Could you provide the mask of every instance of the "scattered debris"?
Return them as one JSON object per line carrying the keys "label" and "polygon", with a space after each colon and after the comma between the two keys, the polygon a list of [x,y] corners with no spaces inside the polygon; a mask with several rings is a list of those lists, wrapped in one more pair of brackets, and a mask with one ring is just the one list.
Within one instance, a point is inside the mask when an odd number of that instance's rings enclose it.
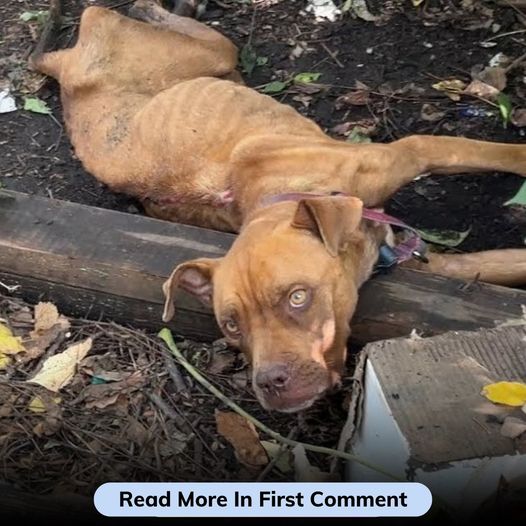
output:
{"label": "scattered debris", "polygon": [[43,25],[48,20],[49,16],[49,10],[34,10],[32,11],[26,11],[20,14],[20,19],[24,22],[35,22],[39,25]]}
{"label": "scattered debris", "polygon": [[341,13],[340,9],[338,9],[332,0],[308,0],[308,4],[305,10],[306,12],[313,13],[317,21],[327,21],[334,22],[337,20]]}
{"label": "scattered debris", "polygon": [[338,97],[335,102],[335,108],[339,110],[344,108],[348,106],[366,106],[370,101],[370,88],[366,85],[356,80],[356,89],[348,92]]}
{"label": "scattered debris", "polygon": [[341,8],[341,13],[350,12],[360,19],[370,22],[375,22],[379,20],[379,17],[372,14],[369,10],[365,0],[345,0]]}
{"label": "scattered debris", "polygon": [[11,94],[9,88],[5,88],[0,91],[0,114],[12,112],[17,110],[15,98]]}
{"label": "scattered debris", "polygon": [[501,434],[506,437],[513,439],[517,438],[521,435],[526,432],[526,420],[511,416],[509,416],[504,419],[504,422],[501,428]]}
{"label": "scattered debris", "polygon": [[439,121],[445,117],[446,112],[439,110],[436,106],[427,103],[422,105],[420,116],[422,120],[429,122],[435,122]]}
{"label": "scattered debris", "polygon": [[[143,386],[145,382],[144,376],[139,369],[131,373],[127,373],[122,380],[109,383],[93,383],[85,388],[79,397],[78,402],[84,402],[87,410],[92,408],[103,409],[111,405],[116,404],[126,405],[126,401],[129,394],[137,390]],[[102,378],[98,376],[95,378]]]}
{"label": "scattered debris", "polygon": [[36,97],[26,97],[24,100],[24,110],[40,114],[50,115],[53,113],[49,107],[46,102]]}
{"label": "scattered debris", "polygon": [[274,462],[275,467],[285,474],[293,472],[293,459],[291,451],[286,447],[273,441],[267,441],[263,440],[260,444],[264,447],[269,459]]}
{"label": "scattered debris", "polygon": [[418,230],[419,235],[426,241],[433,244],[453,248],[457,247],[465,241],[471,232],[471,227],[462,232],[449,230],[423,229]]}
{"label": "scattered debris", "polygon": [[510,119],[512,124],[517,127],[526,127],[526,109],[524,108],[516,108],[512,111]]}
{"label": "scattered debris", "polygon": [[309,461],[304,447],[299,444],[292,449],[292,453],[294,458],[294,462],[295,480],[298,482],[323,482],[338,481],[340,477],[331,473],[321,471],[318,467],[312,465]]}

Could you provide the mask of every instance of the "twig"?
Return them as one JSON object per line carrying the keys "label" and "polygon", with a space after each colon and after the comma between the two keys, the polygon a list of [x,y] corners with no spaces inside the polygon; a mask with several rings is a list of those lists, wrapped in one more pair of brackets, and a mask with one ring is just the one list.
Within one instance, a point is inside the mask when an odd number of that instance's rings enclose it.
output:
{"label": "twig", "polygon": [[205,378],[189,363],[178,349],[174,341],[170,330],[165,328],[160,331],[158,336],[164,341],[172,353],[193,378],[208,390],[226,405],[234,411],[245,418],[262,431],[274,439],[292,447],[299,446],[303,446],[305,450],[337,457],[358,463],[390,478],[397,481],[404,480],[376,465],[362,459],[352,454],[321,446],[317,446],[296,441],[285,437],[274,431],[245,411],[220,391]]}
{"label": "twig", "polygon": [[169,418],[174,421],[176,425],[180,430],[189,431],[188,425],[184,418],[175,412],[161,397],[154,393],[149,394],[150,399],[157,407],[163,413]]}
{"label": "twig", "polygon": [[516,59],[508,66],[505,69],[505,73],[508,73],[519,65],[526,60],[526,53],[523,54]]}
{"label": "twig", "polygon": [[323,48],[327,53],[340,68],[344,68],[345,67],[343,63],[337,58],[336,53],[335,53],[329,49],[327,45],[323,42],[320,43]]}
{"label": "twig", "polygon": [[9,293],[13,293],[14,292],[20,288],[20,285],[8,285],[0,281],[0,286],[7,290]]}
{"label": "twig", "polygon": [[177,393],[188,394],[189,390],[187,385],[177,365],[170,359],[168,355],[166,355],[164,360],[168,373],[174,384]]}
{"label": "twig", "polygon": [[[256,482],[260,482],[264,480],[268,474],[272,471],[283,455],[290,447],[286,444],[282,444],[274,457],[257,477]],[[298,428],[294,427],[287,436],[287,439],[294,439],[297,433]]]}
{"label": "twig", "polygon": [[54,34],[58,32],[61,27],[62,5],[61,0],[50,0],[49,15],[46,21],[38,41],[33,51],[30,56],[30,64],[35,62],[46,50],[49,45]]}

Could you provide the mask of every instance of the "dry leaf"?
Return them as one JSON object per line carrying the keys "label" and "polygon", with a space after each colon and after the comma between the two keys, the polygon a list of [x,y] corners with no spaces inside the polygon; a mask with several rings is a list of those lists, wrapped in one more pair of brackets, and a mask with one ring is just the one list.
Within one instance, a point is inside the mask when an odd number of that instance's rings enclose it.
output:
{"label": "dry leaf", "polygon": [[458,79],[450,79],[441,81],[432,85],[433,89],[443,92],[450,98],[455,101],[459,101],[461,97],[459,96],[466,87],[466,83]]}
{"label": "dry leaf", "polygon": [[500,91],[491,85],[484,82],[478,79],[475,79],[468,85],[464,91],[465,94],[492,100],[496,98],[499,95]]}
{"label": "dry leaf", "polygon": [[82,392],[78,401],[85,401],[87,409],[94,408],[103,409],[119,402],[126,403],[126,395],[141,388],[144,384],[145,380],[140,370],[135,372],[129,373],[127,377],[120,381],[106,384],[93,384],[86,387]]}
{"label": "dry leaf", "polygon": [[509,416],[510,417],[506,417],[500,431],[503,436],[513,439],[517,438],[525,432],[526,432],[526,421],[518,418]]}
{"label": "dry leaf", "polygon": [[266,452],[259,439],[259,437],[254,425],[245,418],[233,412],[225,412],[216,410],[215,415],[218,433],[226,439],[234,448],[237,459],[246,466],[251,467],[262,466],[268,464],[268,457]]}
{"label": "dry leaf", "polygon": [[5,369],[12,361],[11,355],[13,355],[24,351],[25,349],[21,342],[21,338],[14,336],[8,327],[0,323],[0,370]]}
{"label": "dry leaf", "polygon": [[526,127],[526,109],[522,108],[515,108],[512,112],[511,117],[511,123],[518,127]]}
{"label": "dry leaf", "polygon": [[422,120],[429,122],[435,122],[440,120],[444,117],[446,113],[437,109],[435,106],[425,103],[422,107],[420,116]]}
{"label": "dry leaf", "polygon": [[0,354],[15,354],[24,351],[24,347],[21,342],[21,338],[14,336],[10,329],[6,326],[0,323]]}
{"label": "dry leaf", "polygon": [[66,385],[70,382],[75,373],[77,364],[83,359],[92,347],[92,339],[89,338],[79,343],[72,345],[65,351],[50,357],[45,361],[41,370],[28,382],[38,384],[52,391],[56,392]]}
{"label": "dry leaf", "polygon": [[64,316],[60,315],[55,305],[48,302],[41,302],[35,306],[34,313],[34,328],[30,335],[31,339],[26,345],[26,352],[20,357],[20,361],[23,363],[33,360],[43,354],[48,348],[52,344],[57,340],[62,333],[69,329],[70,325],[69,321]]}
{"label": "dry leaf", "polygon": [[[28,406],[28,408],[31,412],[38,413],[43,413],[48,410],[49,402],[45,402],[41,397],[37,395],[31,401]],[[55,406],[61,402],[61,397],[55,397],[50,400]]]}
{"label": "dry leaf", "polygon": [[476,78],[484,83],[489,85],[496,89],[500,92],[504,90],[507,84],[506,71],[504,68],[498,67],[487,67],[477,74]]}
{"label": "dry leaf", "polygon": [[34,313],[35,324],[34,329],[38,334],[49,329],[53,327],[58,321],[59,317],[59,313],[57,307],[53,303],[47,302],[40,302],[35,306]]}
{"label": "dry leaf", "polygon": [[261,445],[265,448],[269,458],[273,460],[278,457],[277,461],[275,462],[275,466],[283,473],[290,473],[293,469],[291,452],[287,449],[283,450],[281,445],[275,442],[267,441],[261,441]]}
{"label": "dry leaf", "polygon": [[363,106],[367,105],[370,101],[370,93],[367,87],[364,88],[362,87],[344,94],[338,97],[335,102],[335,108],[339,110],[348,106]]}
{"label": "dry leaf", "polygon": [[510,406],[517,407],[523,406],[526,402],[526,384],[519,382],[508,382],[504,381],[487,385],[483,387],[482,394],[484,396],[493,402]]}
{"label": "dry leaf", "polygon": [[211,374],[221,374],[233,367],[236,357],[232,352],[218,352],[212,353],[211,359],[207,367],[207,371]]}
{"label": "dry leaf", "polygon": [[339,477],[335,474],[323,472],[316,466],[312,466],[308,460],[304,446],[298,443],[292,450],[294,458],[295,480],[298,482],[325,482],[338,480]]}
{"label": "dry leaf", "polygon": [[64,316],[60,315],[55,305],[49,302],[40,302],[35,306],[34,315],[35,324],[34,329],[31,333],[30,336],[35,339],[44,334],[58,324],[63,331],[69,329],[70,325],[69,321]]}

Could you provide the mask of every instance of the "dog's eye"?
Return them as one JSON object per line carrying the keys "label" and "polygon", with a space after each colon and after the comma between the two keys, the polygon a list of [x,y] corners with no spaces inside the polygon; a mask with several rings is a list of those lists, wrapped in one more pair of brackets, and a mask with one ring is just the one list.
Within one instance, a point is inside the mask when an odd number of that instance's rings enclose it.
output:
{"label": "dog's eye", "polygon": [[228,334],[229,335],[233,337],[237,337],[240,335],[240,331],[239,326],[236,321],[232,319],[229,319],[224,322],[223,326],[225,330]]}
{"label": "dog's eye", "polygon": [[292,307],[297,308],[304,306],[308,299],[308,293],[306,289],[295,289],[289,296],[289,302]]}

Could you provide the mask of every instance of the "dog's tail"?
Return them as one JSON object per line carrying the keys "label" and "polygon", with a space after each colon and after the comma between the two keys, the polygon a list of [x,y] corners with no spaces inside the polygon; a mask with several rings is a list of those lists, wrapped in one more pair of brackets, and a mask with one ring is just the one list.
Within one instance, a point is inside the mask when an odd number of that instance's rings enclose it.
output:
{"label": "dog's tail", "polygon": [[45,23],[37,43],[29,58],[29,66],[33,69],[58,79],[60,70],[61,58],[63,51],[47,52],[52,46],[61,28],[62,18],[62,0],[50,0],[49,15]]}

